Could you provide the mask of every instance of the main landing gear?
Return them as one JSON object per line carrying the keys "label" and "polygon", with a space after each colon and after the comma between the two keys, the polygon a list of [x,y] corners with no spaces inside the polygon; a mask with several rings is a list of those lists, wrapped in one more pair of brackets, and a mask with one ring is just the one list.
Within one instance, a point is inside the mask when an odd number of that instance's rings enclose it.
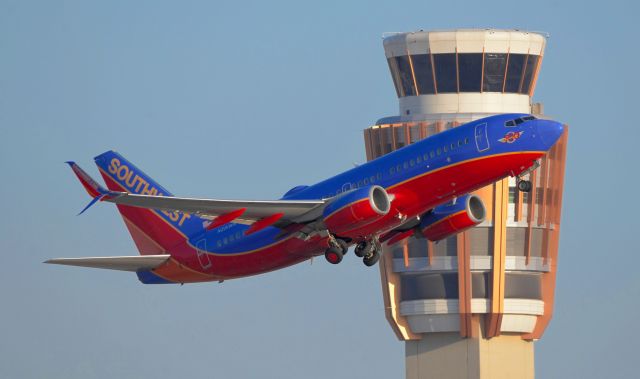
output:
{"label": "main landing gear", "polygon": [[341,262],[348,249],[348,243],[343,240],[334,238],[331,234],[329,237],[329,243],[330,245],[325,252],[325,257],[328,262],[332,264],[337,264]]}
{"label": "main landing gear", "polygon": [[354,254],[359,257],[363,258],[363,263],[369,267],[375,265],[378,261],[380,257],[381,246],[377,238],[375,238],[369,241],[363,241],[359,243],[354,250]]}
{"label": "main landing gear", "polygon": [[[355,255],[363,259],[364,264],[369,267],[374,265],[378,262],[380,257],[381,245],[377,238],[361,242],[356,245],[354,252]],[[325,257],[328,262],[332,264],[337,264],[341,262],[348,249],[348,243],[331,235],[329,237],[329,246],[325,252]]]}

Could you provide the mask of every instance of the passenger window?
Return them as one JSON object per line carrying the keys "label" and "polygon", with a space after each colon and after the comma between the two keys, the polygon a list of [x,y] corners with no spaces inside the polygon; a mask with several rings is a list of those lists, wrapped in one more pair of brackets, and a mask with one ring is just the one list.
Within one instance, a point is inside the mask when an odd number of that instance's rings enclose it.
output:
{"label": "passenger window", "polygon": [[419,164],[421,163],[422,159],[421,155],[420,157],[419,155],[416,159],[416,163]]}
{"label": "passenger window", "polygon": [[381,173],[377,173],[377,180],[381,180],[382,178],[382,174]]}
{"label": "passenger window", "polygon": [[369,178],[371,183],[373,183],[375,181],[375,177],[373,176],[372,176]]}
{"label": "passenger window", "polygon": [[446,144],[443,148],[443,152],[446,153],[448,150],[448,148]]}
{"label": "passenger window", "polygon": [[362,187],[363,185],[363,183],[361,179],[359,182],[358,180],[358,187]]}
{"label": "passenger window", "polygon": [[413,159],[411,159],[410,162],[409,161],[411,167],[414,167],[415,165],[415,160]]}
{"label": "passenger window", "polygon": [[217,247],[220,247],[218,248],[222,247],[222,241],[218,240],[217,243]]}
{"label": "passenger window", "polygon": [[428,160],[428,153],[425,153],[423,156],[423,160],[426,161]]}
{"label": "passenger window", "polygon": [[438,156],[440,156],[442,151],[441,152],[441,148],[437,148],[436,152]]}
{"label": "passenger window", "polygon": [[364,184],[365,186],[369,184],[369,179],[367,178],[364,179]]}
{"label": "passenger window", "polygon": [[434,158],[435,156],[434,150],[433,152],[432,150],[429,154],[431,158]]}
{"label": "passenger window", "polygon": [[228,238],[226,237],[223,238],[223,243],[226,244],[228,244]]}
{"label": "passenger window", "polygon": [[403,164],[403,167],[404,169],[408,169],[408,162],[405,161]]}
{"label": "passenger window", "polygon": [[464,144],[468,144],[469,142],[469,138],[467,137],[465,137],[464,142]]}
{"label": "passenger window", "polygon": [[395,167],[391,167],[390,170],[389,169],[391,175],[393,175],[395,172]]}
{"label": "passenger window", "polygon": [[458,147],[462,146],[462,141],[460,140],[458,140]]}
{"label": "passenger window", "polygon": [[452,143],[450,146],[451,150],[455,149],[455,143]]}
{"label": "passenger window", "polygon": [[399,172],[400,172],[402,167],[401,166],[399,163],[396,167],[398,173]]}

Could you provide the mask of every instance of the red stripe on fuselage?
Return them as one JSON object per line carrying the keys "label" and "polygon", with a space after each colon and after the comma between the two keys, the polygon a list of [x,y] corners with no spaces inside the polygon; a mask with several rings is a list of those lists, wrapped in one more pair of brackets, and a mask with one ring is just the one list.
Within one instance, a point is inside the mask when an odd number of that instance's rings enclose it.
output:
{"label": "red stripe on fuselage", "polygon": [[460,195],[472,192],[507,176],[512,172],[519,173],[532,165],[534,161],[542,156],[545,152],[519,152],[493,155],[474,159],[461,162],[419,175],[387,188],[388,193],[395,197],[392,203],[392,210],[385,216],[379,220],[351,232],[363,237],[392,229],[400,225],[405,219],[417,216]]}

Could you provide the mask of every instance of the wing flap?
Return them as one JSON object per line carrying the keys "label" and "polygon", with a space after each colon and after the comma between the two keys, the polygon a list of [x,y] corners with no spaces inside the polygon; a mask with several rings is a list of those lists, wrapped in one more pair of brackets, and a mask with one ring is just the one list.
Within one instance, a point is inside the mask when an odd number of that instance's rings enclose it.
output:
{"label": "wing flap", "polygon": [[104,257],[61,258],[51,259],[43,263],[95,268],[126,271],[144,271],[153,269],[161,265],[169,259],[171,255],[154,255],[132,256]]}

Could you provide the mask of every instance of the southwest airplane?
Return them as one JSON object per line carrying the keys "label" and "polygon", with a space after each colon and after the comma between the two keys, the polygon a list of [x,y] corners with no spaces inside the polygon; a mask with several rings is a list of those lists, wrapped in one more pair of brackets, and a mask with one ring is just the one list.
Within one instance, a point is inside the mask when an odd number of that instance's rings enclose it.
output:
{"label": "southwest airplane", "polygon": [[339,263],[350,246],[355,246],[354,254],[362,258],[365,265],[372,266],[378,261],[382,243],[392,244],[411,236],[439,241],[481,223],[485,216],[485,208],[480,198],[468,193],[508,176],[516,176],[518,190],[531,190],[531,183],[520,178],[538,166],[537,160],[551,148],[563,133],[563,125],[555,121],[538,119],[528,114],[503,114],[474,121],[427,138],[313,185],[293,187],[280,200],[260,201],[224,200],[176,197],[116,152],[108,151],[96,157],[95,161],[106,184],[105,189],[73,162],[67,162],[93,199],[81,213],[98,201],[115,202],[141,255],[128,257],[61,258],[45,261],[49,263],[131,271],[145,284],[220,281],[263,273],[299,263],[324,253],[326,260],[333,264]]}

